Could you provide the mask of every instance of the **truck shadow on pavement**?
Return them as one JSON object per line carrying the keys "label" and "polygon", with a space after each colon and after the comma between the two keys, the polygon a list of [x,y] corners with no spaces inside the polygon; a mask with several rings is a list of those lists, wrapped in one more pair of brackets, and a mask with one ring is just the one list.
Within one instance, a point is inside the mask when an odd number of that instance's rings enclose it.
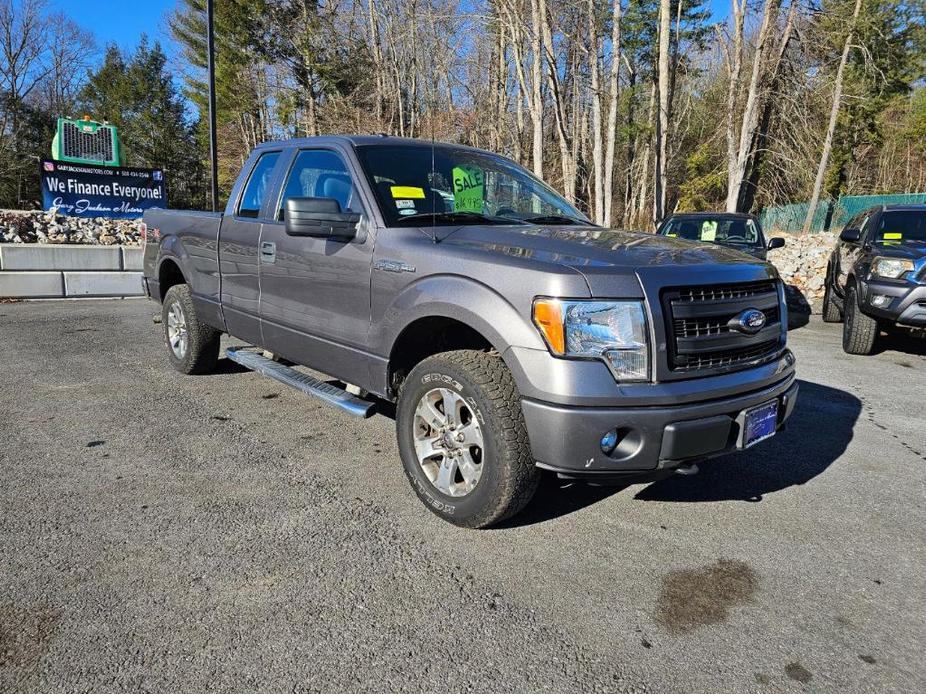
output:
{"label": "truck shadow on pavement", "polygon": [[573,513],[641,483],[648,484],[634,495],[634,499],[644,501],[675,502],[762,501],[765,496],[796,485],[802,485],[823,472],[844,453],[853,436],[853,429],[862,409],[862,402],[848,392],[801,380],[798,401],[786,428],[773,438],[752,449],[699,463],[700,473],[692,476],[670,475],[659,479],[636,477],[618,481],[612,486],[597,486],[546,479],[529,507],[502,527],[531,525]]}
{"label": "truck shadow on pavement", "polygon": [[917,356],[926,356],[926,339],[906,332],[902,332],[898,331],[880,335],[875,345],[874,354],[881,354],[893,352],[897,353],[901,355],[905,354]]}

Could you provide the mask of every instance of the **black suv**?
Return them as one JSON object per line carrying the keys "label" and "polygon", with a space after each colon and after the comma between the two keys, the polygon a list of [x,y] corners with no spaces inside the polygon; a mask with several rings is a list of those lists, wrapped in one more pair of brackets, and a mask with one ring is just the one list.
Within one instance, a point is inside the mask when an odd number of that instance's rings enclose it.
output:
{"label": "black suv", "polygon": [[823,307],[823,321],[838,322],[844,319],[843,348],[849,354],[872,354],[881,329],[897,326],[904,328],[926,328],[926,205],[889,205],[872,208],[853,217],[846,225],[828,262]]}
{"label": "black suv", "polygon": [[766,261],[767,251],[785,246],[784,239],[779,237],[772,238],[767,243],[758,220],[755,216],[741,213],[711,212],[673,214],[666,218],[658,228],[656,233],[661,235],[695,241],[709,242],[730,247]]}

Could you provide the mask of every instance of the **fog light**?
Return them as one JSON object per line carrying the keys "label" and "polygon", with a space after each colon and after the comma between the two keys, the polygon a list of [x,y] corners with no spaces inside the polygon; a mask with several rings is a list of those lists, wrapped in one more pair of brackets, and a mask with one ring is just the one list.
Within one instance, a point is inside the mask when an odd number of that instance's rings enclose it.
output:
{"label": "fog light", "polygon": [[891,303],[892,297],[885,295],[873,295],[871,301],[872,306],[881,308],[885,307]]}
{"label": "fog light", "polygon": [[610,455],[614,450],[618,441],[618,435],[616,430],[611,430],[603,435],[600,443],[601,449],[605,455]]}

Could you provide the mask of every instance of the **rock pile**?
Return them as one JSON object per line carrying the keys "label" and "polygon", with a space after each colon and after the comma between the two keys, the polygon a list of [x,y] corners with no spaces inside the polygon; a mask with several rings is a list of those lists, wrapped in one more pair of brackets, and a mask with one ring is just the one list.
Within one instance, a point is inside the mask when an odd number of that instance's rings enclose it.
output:
{"label": "rock pile", "polygon": [[120,245],[136,245],[140,244],[139,229],[140,220],[124,220],[118,219],[69,217],[55,214],[51,212],[31,211],[0,210],[0,243],[26,243]]}
{"label": "rock pile", "polygon": [[836,242],[836,235],[832,233],[816,233],[812,234],[775,234],[785,238],[785,247],[769,252],[768,258],[777,268],[782,278],[787,284],[795,286],[804,296],[814,312],[818,314],[821,309],[827,263]]}

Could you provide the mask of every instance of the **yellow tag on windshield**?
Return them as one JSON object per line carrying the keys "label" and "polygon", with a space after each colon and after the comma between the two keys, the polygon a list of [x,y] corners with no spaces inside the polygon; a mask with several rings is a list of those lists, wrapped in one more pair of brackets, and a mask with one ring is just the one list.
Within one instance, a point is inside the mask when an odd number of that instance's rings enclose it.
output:
{"label": "yellow tag on windshield", "polygon": [[424,188],[412,186],[391,186],[391,192],[393,197],[397,199],[421,199],[425,198]]}
{"label": "yellow tag on windshield", "polygon": [[903,233],[886,233],[882,236],[884,240],[903,240]]}

